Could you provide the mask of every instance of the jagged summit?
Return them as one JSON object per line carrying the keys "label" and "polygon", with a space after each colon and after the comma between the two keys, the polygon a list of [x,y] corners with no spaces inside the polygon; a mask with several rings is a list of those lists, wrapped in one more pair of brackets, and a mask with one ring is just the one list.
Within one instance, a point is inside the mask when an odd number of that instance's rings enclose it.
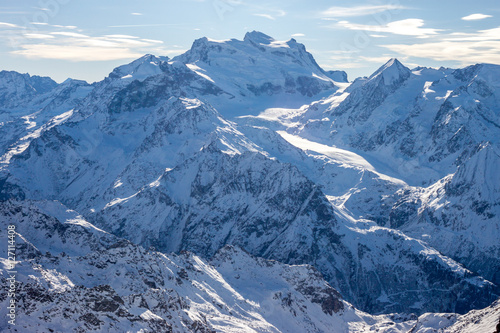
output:
{"label": "jagged summit", "polygon": [[31,75],[27,73],[23,74],[13,71],[0,71],[0,96],[6,93],[24,93],[32,95],[41,94],[45,93],[53,89],[58,85],[55,81],[48,77],[44,77],[36,75],[31,76]]}
{"label": "jagged summit", "polygon": [[[262,101],[271,100],[269,107],[273,106],[273,99],[290,101],[287,107],[300,107],[303,103],[303,97],[310,97],[331,94],[339,88],[334,81],[316,62],[311,54],[307,52],[305,46],[292,39],[288,41],[279,41],[261,32],[253,31],[247,33],[243,40],[234,39],[219,41],[204,37],[196,40],[187,52],[171,59],[184,64],[198,75],[214,83],[232,98],[230,102],[238,105],[231,106],[232,118],[235,109],[242,110],[242,105],[246,105],[249,97],[257,97]],[[227,114],[224,109],[228,107],[227,101],[220,103],[216,101],[211,101],[223,114]],[[301,102],[291,103],[300,98]]]}
{"label": "jagged summit", "polygon": [[[0,111],[7,110],[17,110],[23,112],[23,109],[27,109],[27,105],[31,103],[35,103],[35,100],[51,93],[51,92],[60,85],[50,78],[27,74],[23,74],[13,71],[0,71]],[[41,105],[39,105],[35,108],[40,109]],[[42,104],[39,100],[37,103]]]}
{"label": "jagged summit", "polygon": [[161,74],[162,72],[161,64],[167,62],[170,58],[162,56],[156,56],[151,54],[147,54],[127,64],[120,66],[116,68],[110,73],[109,77],[113,79],[118,78],[132,80],[137,80],[141,81],[149,77],[154,75]]}
{"label": "jagged summit", "polygon": [[349,82],[347,73],[345,71],[337,70],[328,70],[330,71],[326,71],[326,74],[332,79],[337,82],[341,82],[345,83]]}
{"label": "jagged summit", "polygon": [[268,45],[275,41],[275,39],[261,32],[255,30],[251,32],[247,32],[244,37],[244,41],[248,41],[260,44]]}
{"label": "jagged summit", "polygon": [[397,82],[404,80],[410,76],[411,70],[405,66],[395,58],[392,58],[382,66],[369,77],[369,81],[370,81],[376,78],[383,78],[385,85],[391,85]]}
{"label": "jagged summit", "polygon": [[[464,81],[482,81],[497,88],[500,88],[500,65],[481,63],[454,70],[452,74],[457,80]],[[490,94],[494,91],[487,92],[485,90],[483,94]],[[483,90],[484,86],[479,89]]]}

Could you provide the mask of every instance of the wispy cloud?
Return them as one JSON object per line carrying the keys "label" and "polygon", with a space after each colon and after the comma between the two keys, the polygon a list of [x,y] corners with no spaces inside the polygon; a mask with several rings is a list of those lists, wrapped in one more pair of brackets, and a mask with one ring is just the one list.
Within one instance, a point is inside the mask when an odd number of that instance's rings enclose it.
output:
{"label": "wispy cloud", "polygon": [[125,59],[140,57],[142,54],[133,51],[127,48],[114,48],[94,47],[71,45],[56,45],[36,44],[22,45],[23,50],[13,51],[12,53],[30,58],[41,59],[51,59],[77,61],[101,61]]}
{"label": "wispy cloud", "polygon": [[52,35],[48,34],[30,33],[27,33],[23,35],[29,39],[53,39],[56,38]]}
{"label": "wispy cloud", "polygon": [[457,61],[463,65],[478,63],[491,63],[500,64],[500,27],[492,29],[482,30],[475,33],[454,33],[446,36],[438,41],[426,43],[379,45],[404,55],[410,55],[413,57],[428,58],[440,61]]}
{"label": "wispy cloud", "polygon": [[263,11],[269,11],[272,13],[255,13],[252,15],[256,16],[261,17],[272,20],[276,20],[276,18],[286,16],[286,12],[282,10],[276,10],[269,8],[267,8]]}
{"label": "wispy cloud", "polygon": [[296,33],[291,35],[293,37],[303,37],[306,35],[302,33]]}
{"label": "wispy cloud", "polygon": [[398,10],[406,8],[404,6],[391,4],[387,4],[385,5],[365,5],[349,7],[331,7],[326,10],[321,12],[320,15],[322,17],[331,18],[354,17],[360,16],[371,15],[390,10]]}
{"label": "wispy cloud", "polygon": [[483,19],[492,17],[491,15],[487,15],[478,13],[474,14],[473,14],[463,17],[462,16],[462,20],[470,21],[473,20],[481,20]]}
{"label": "wispy cloud", "polygon": [[74,61],[99,61],[129,59],[136,58],[146,53],[167,54],[171,54],[175,51],[180,54],[179,50],[161,49],[162,41],[150,39],[144,39],[136,36],[128,35],[113,35],[93,36],[67,31],[55,31],[43,33],[25,33],[23,42],[18,49],[10,53],[33,59],[50,59]]}
{"label": "wispy cloud", "polygon": [[52,35],[57,35],[70,37],[81,38],[87,38],[90,36],[82,34],[73,32],[51,32]]}
{"label": "wispy cloud", "polygon": [[395,21],[389,23],[385,25],[368,25],[351,23],[347,21],[339,21],[336,25],[337,27],[341,27],[353,30],[362,30],[366,31],[390,33],[395,34],[413,36],[421,36],[434,35],[443,30],[438,29],[428,28],[422,28],[425,22],[421,19],[407,19],[403,20]]}
{"label": "wispy cloud", "polygon": [[59,28],[70,29],[77,29],[77,26],[72,26],[55,25],[51,25],[45,22],[31,22],[30,25],[40,26],[51,27]]}
{"label": "wispy cloud", "polygon": [[275,20],[275,17],[271,16],[273,15],[267,14],[252,14],[255,16],[261,17],[272,20]]}
{"label": "wispy cloud", "polygon": [[149,39],[142,39],[142,41],[155,44],[162,44],[163,42],[164,41]]}
{"label": "wispy cloud", "polygon": [[132,13],[131,14],[131,15],[140,16],[144,15],[142,13],[134,12]]}
{"label": "wispy cloud", "polygon": [[119,25],[107,26],[110,28],[121,28],[138,27],[151,27],[170,26],[177,26],[181,24],[174,24],[164,23],[162,24],[141,24],[123,25]]}
{"label": "wispy cloud", "polygon": [[0,22],[0,28],[21,28],[21,27],[15,24],[4,22]]}
{"label": "wispy cloud", "polygon": [[119,34],[114,34],[110,35],[106,35],[103,37],[114,38],[129,38],[134,39],[138,38],[140,37],[135,36]]}

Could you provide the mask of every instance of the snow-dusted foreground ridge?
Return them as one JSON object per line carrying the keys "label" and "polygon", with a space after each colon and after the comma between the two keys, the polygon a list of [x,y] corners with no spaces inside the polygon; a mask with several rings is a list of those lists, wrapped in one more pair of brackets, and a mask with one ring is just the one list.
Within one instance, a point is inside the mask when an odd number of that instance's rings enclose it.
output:
{"label": "snow-dusted foreground ridge", "polygon": [[[319,272],[309,265],[292,266],[257,258],[238,248],[225,246],[209,261],[187,252],[168,255],[145,249],[96,228],[57,202],[6,201],[0,205],[0,227],[2,231],[15,219],[19,240],[18,250],[21,254],[16,268],[19,294],[16,331],[63,332],[77,331],[122,332],[273,332],[365,332],[375,330],[379,332],[427,332],[439,329],[452,332],[469,332],[471,327],[493,328],[500,306],[497,302],[487,309],[460,316],[452,314],[425,314],[419,317],[391,315],[373,316],[357,310],[341,298],[340,294],[323,280]],[[1,316],[6,316],[7,289],[5,260],[2,259],[0,300],[2,304]],[[7,324],[1,323],[0,330],[7,330]]]}
{"label": "snow-dusted foreground ridge", "polygon": [[370,76],[347,83],[344,74],[323,71],[302,45],[293,40],[282,42],[258,32],[250,32],[242,41],[199,39],[188,52],[173,59],[148,55],[115,69],[105,80],[90,85],[73,79],[57,85],[52,79],[0,71],[0,210],[2,233],[9,224],[17,225],[19,248],[19,318],[30,332],[36,327],[64,332],[72,330],[178,332],[363,332],[371,329],[383,332],[478,332],[494,330],[500,292],[500,180],[499,165],[500,112],[500,66],[482,64],[460,69],[407,68],[394,58]]}

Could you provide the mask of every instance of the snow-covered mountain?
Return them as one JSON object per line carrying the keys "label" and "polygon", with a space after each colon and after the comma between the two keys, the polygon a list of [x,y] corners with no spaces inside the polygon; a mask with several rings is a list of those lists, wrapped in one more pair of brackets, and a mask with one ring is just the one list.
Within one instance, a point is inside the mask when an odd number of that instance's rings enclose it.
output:
{"label": "snow-covered mountain", "polygon": [[278,41],[260,32],[253,31],[246,34],[242,42],[235,39],[220,41],[204,38],[196,40],[189,51],[172,59],[183,63],[200,76],[214,83],[226,93],[223,99],[209,97],[210,103],[215,107],[226,117],[231,117],[252,114],[257,114],[267,108],[275,106],[282,107],[300,107],[307,101],[311,102],[334,92],[348,81],[344,72],[330,73],[325,72],[316,62],[311,54],[307,52],[305,46],[294,39],[287,41]]}
{"label": "snow-covered mountain", "polygon": [[395,204],[390,214],[389,222],[391,227],[401,229],[407,234],[424,240],[443,253],[459,261],[496,284],[500,284],[500,244],[498,240],[500,236],[500,227],[498,223],[500,214],[500,175],[497,167],[500,162],[500,154],[494,145],[486,144],[478,149],[476,153],[461,165],[455,173],[426,188],[416,188],[399,192],[400,198]]}
{"label": "snow-covered mountain", "polygon": [[49,92],[59,85],[49,77],[31,76],[28,74],[22,74],[12,71],[0,71],[0,102],[2,106],[2,112],[6,108],[17,108],[25,105],[35,98]]}
{"label": "snow-covered mountain", "polygon": [[[416,316],[371,316],[367,314],[444,312],[461,313],[489,306],[499,295],[499,234],[498,123],[498,66],[478,65],[459,70],[420,68],[410,70],[394,58],[369,77],[349,82],[342,72],[326,72],[319,67],[303,45],[293,40],[281,42],[259,32],[250,32],[243,41],[199,39],[188,52],[173,59],[148,55],[115,69],[106,79],[92,85],[73,80],[37,91],[37,78],[10,72],[2,82],[7,102],[2,103],[0,193],[4,215],[24,226],[18,233],[32,245],[21,246],[26,262],[22,292],[29,296],[42,286],[51,299],[33,311],[41,314],[50,303],[53,312],[63,315],[55,301],[69,305],[80,300],[90,306],[74,309],[73,320],[95,322],[88,330],[158,329],[165,326],[174,331],[238,331],[238,327],[256,331],[325,331],[332,325],[340,332],[368,329],[425,330],[458,324],[464,317],[440,314]],[[198,266],[184,288],[176,279],[163,281],[167,271],[189,271]],[[92,307],[97,297],[113,304],[112,320]],[[163,307],[138,310],[134,293]],[[285,310],[267,312],[257,305],[270,299]],[[314,286],[300,287],[291,276],[313,281]],[[131,271],[124,282],[107,283],[118,279],[113,273]],[[55,271],[59,282],[55,290],[48,283]],[[165,298],[192,309],[164,305]],[[159,270],[141,266],[143,261],[156,262]],[[85,282],[85,270],[98,277]],[[258,283],[265,285],[262,294],[255,294]],[[341,319],[336,311],[323,311],[325,307],[345,312]],[[38,277],[40,283],[35,288],[30,276]],[[110,269],[100,258],[110,258]],[[34,269],[34,261],[47,268]],[[49,231],[33,233],[31,227]],[[166,291],[156,291],[161,282]],[[23,216],[32,212],[31,222]]]}
{"label": "snow-covered mountain", "polygon": [[2,133],[0,137],[0,164],[6,163],[13,155],[24,151],[32,139],[38,137],[41,132],[56,125],[68,117],[74,107],[92,90],[92,86],[83,81],[69,79],[59,85],[49,78],[3,71],[0,74],[0,125]]}
{"label": "snow-covered mountain", "polygon": [[500,124],[498,109],[500,98],[498,94],[500,66],[482,64],[456,70],[444,69],[416,68],[410,71],[396,59],[392,59],[368,78],[357,79],[350,86],[327,99],[311,105],[302,115],[302,120],[298,122],[296,132],[308,138],[328,144],[363,152],[367,156],[382,164],[388,172],[412,185],[429,184],[455,171],[456,167],[465,160],[484,142],[498,143]]}
{"label": "snow-covered mountain", "polygon": [[[18,262],[16,266],[18,331],[65,332],[77,330],[117,332],[130,331],[156,332],[298,332],[363,332],[375,329],[380,332],[427,332],[434,329],[460,329],[476,324],[488,328],[495,324],[498,303],[482,311],[474,311],[463,316],[451,314],[425,314],[420,317],[391,315],[373,316],[355,309],[341,297],[339,293],[325,282],[318,271],[309,265],[291,266],[254,257],[239,248],[224,247],[209,261],[187,252],[168,255],[148,250],[100,230],[57,202],[9,201],[2,203],[0,209],[0,228],[3,232],[15,219],[18,236]],[[0,312],[5,319],[6,312],[8,267],[6,260],[2,258],[0,300],[4,306]],[[2,320],[0,329],[5,330],[8,326]]]}
{"label": "snow-covered mountain", "polygon": [[[338,332],[359,331],[370,324],[371,316],[356,310],[349,304],[342,300],[340,294],[326,283],[315,269],[309,266],[290,266],[253,257],[239,248],[223,247],[209,262],[190,253],[170,255],[149,251],[94,227],[73,212],[69,212],[61,205],[54,202],[8,202],[2,203],[0,222],[3,231],[15,218],[21,256],[16,268],[18,281],[18,316],[23,318],[19,326],[26,330],[41,326],[43,330],[68,331],[81,328],[85,331],[123,332],[129,330],[151,332],[211,332],[215,331],[234,332],[292,332],[298,329],[310,332]],[[7,277],[5,262],[2,258],[2,282]],[[2,303],[7,299],[4,282],[1,293]],[[389,321],[384,316],[377,321]],[[6,307],[1,307],[4,318]]]}

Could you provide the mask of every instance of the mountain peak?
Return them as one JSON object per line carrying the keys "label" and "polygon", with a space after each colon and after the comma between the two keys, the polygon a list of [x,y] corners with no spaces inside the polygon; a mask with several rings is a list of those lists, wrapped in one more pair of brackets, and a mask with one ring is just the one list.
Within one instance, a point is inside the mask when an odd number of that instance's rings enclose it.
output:
{"label": "mountain peak", "polygon": [[58,86],[58,83],[48,77],[43,77],[35,75],[31,76],[30,74],[22,74],[15,71],[0,71],[0,108],[9,108],[17,106],[26,102],[37,96],[50,92]]}
{"label": "mountain peak", "polygon": [[250,41],[255,43],[260,44],[268,45],[275,41],[275,39],[261,32],[255,31],[255,30],[251,32],[248,32],[245,34],[244,41]]}
{"label": "mountain peak", "polygon": [[114,69],[110,76],[112,78],[119,78],[124,79],[137,80],[141,81],[145,79],[150,76],[162,73],[160,66],[160,64],[169,60],[169,57],[160,56],[158,57],[151,54],[147,54],[127,64],[120,66]]}
{"label": "mountain peak", "polygon": [[374,79],[379,77],[383,78],[385,85],[392,85],[396,83],[404,80],[410,76],[411,71],[395,58],[391,58],[382,66],[369,77],[370,81]]}

